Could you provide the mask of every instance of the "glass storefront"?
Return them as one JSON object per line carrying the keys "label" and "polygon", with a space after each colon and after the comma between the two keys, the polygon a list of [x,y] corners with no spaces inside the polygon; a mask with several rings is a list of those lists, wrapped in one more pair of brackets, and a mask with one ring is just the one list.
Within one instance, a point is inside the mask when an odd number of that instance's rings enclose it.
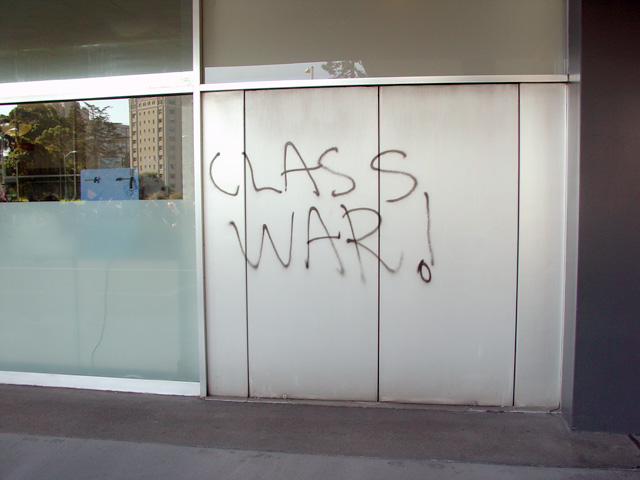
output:
{"label": "glass storefront", "polygon": [[167,96],[110,100],[31,104],[12,107],[3,117],[3,180],[9,202],[0,203],[0,229],[3,239],[3,252],[0,256],[0,294],[2,314],[0,318],[0,370],[172,380],[197,381],[196,280],[194,214],[192,96]]}
{"label": "glass storefront", "polygon": [[[4,35],[0,50],[0,242],[0,372],[69,375],[104,378],[185,382],[207,394],[230,383],[239,389],[219,392],[243,396],[249,385],[249,316],[233,317],[230,307],[232,281],[204,263],[209,249],[223,238],[207,220],[211,213],[226,213],[223,200],[204,205],[219,144],[232,143],[242,172],[252,174],[250,159],[265,154],[258,137],[273,140],[275,117],[282,120],[282,140],[273,148],[294,144],[293,125],[328,152],[344,149],[342,143],[327,141],[328,130],[346,133],[351,113],[362,114],[365,103],[356,97],[347,113],[326,112],[319,127],[307,129],[307,121],[330,103],[322,102],[302,112],[297,122],[281,112],[297,112],[312,89],[288,87],[384,87],[396,83],[510,83],[513,87],[512,110],[519,104],[519,82],[566,82],[566,0],[350,0],[266,0],[153,0],[101,2],[26,0],[14,3],[0,21]],[[234,257],[216,247],[215,255],[226,269],[248,237],[239,233],[232,240]],[[272,168],[277,179],[288,173],[331,169],[320,164],[323,154],[316,165],[290,169]],[[272,90],[283,99],[263,107],[256,90]],[[371,158],[380,153],[381,124],[371,130]],[[372,93],[367,111],[377,118],[387,104]],[[391,148],[405,148],[406,131],[429,131],[411,121]],[[220,98],[216,128],[210,128],[212,98]],[[242,122],[264,115],[264,130]],[[263,305],[242,300],[239,309],[263,310]],[[207,317],[223,318],[230,329],[220,329]],[[251,272],[240,256],[239,278]],[[275,284],[270,278],[265,284],[266,298]],[[364,145],[357,130],[353,148]],[[253,211],[238,203],[243,216]],[[313,240],[334,238],[321,232]],[[371,163],[363,178],[377,170]],[[409,106],[419,97],[411,92]],[[248,87],[233,82],[257,82]],[[326,88],[332,96],[340,88]],[[277,348],[286,353],[288,342]]]}

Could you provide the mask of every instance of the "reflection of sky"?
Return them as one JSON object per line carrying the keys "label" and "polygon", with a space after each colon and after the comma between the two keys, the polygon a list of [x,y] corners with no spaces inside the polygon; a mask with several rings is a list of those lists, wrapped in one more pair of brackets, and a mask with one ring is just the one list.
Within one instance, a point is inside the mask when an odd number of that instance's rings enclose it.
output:
{"label": "reflection of sky", "polygon": [[[311,73],[305,70],[313,68],[313,75],[314,79],[327,79],[332,78],[328,72],[321,67],[327,62],[309,62],[307,63],[299,63],[268,65],[221,67],[215,67],[205,68],[205,83],[245,82],[274,80],[307,80],[311,79]],[[359,68],[364,69],[360,62],[355,62]]]}
{"label": "reflection of sky", "polygon": [[[108,99],[106,100],[88,100],[85,102],[94,105],[100,108],[109,107],[106,113],[108,113],[110,121],[115,123],[119,123],[127,125],[129,124],[129,104],[128,99]],[[80,105],[84,105],[84,101],[82,101]]]}
{"label": "reflection of sky", "polygon": [[0,105],[0,114],[4,114],[5,115],[9,113],[16,105]]}

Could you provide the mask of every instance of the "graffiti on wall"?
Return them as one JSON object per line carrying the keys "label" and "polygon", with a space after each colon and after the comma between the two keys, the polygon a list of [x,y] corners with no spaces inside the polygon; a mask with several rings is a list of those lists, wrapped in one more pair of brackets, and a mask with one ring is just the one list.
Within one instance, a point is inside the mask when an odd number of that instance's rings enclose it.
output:
{"label": "graffiti on wall", "polygon": [[[285,142],[280,185],[262,185],[254,172],[254,166],[249,156],[244,151],[240,158],[244,163],[244,185],[258,194],[286,196],[293,175],[300,175],[308,185],[308,194],[316,198],[329,197],[339,203],[340,220],[343,227],[337,231],[331,232],[319,205],[310,205],[303,219],[296,218],[295,211],[291,212],[287,246],[276,247],[269,224],[262,224],[260,246],[256,257],[251,257],[248,252],[238,222],[231,220],[228,225],[235,233],[240,251],[251,268],[258,269],[262,261],[266,239],[282,267],[287,268],[291,267],[296,222],[304,221],[306,225],[306,257],[304,261],[305,268],[310,269],[312,246],[318,242],[325,241],[329,243],[335,259],[337,273],[345,275],[345,266],[338,247],[345,244],[355,252],[360,269],[360,276],[364,282],[363,256],[370,255],[389,273],[395,273],[405,266],[404,254],[400,252],[399,260],[392,265],[381,257],[376,249],[365,243],[366,239],[375,239],[380,233],[383,220],[379,208],[349,205],[349,195],[356,191],[362,182],[380,181],[382,176],[392,176],[406,184],[403,191],[389,198],[380,198],[379,202],[399,204],[419,195],[423,197],[427,228],[423,234],[426,256],[410,261],[420,282],[430,283],[435,262],[431,238],[430,195],[425,191],[420,192],[418,179],[408,171],[380,167],[382,158],[394,156],[403,159],[408,156],[402,150],[386,150],[375,155],[368,163],[368,173],[374,175],[366,178],[355,178],[326,165],[326,157],[339,154],[339,148],[335,146],[328,148],[312,163],[305,159],[296,145],[290,141]],[[219,151],[211,159],[208,170],[209,179],[216,190],[227,196],[238,197],[241,193],[241,184],[227,187],[221,175],[217,174],[216,163],[223,159]],[[356,218],[368,216],[373,220],[374,227],[364,232],[357,232]],[[321,172],[328,173],[335,182],[321,184],[317,178]],[[312,234],[312,226],[325,233],[321,235]]]}

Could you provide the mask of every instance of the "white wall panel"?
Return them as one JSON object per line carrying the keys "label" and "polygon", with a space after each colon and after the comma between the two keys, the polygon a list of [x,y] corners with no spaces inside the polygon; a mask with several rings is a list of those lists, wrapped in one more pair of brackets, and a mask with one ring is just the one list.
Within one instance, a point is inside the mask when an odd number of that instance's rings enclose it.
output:
{"label": "white wall panel", "polygon": [[520,178],[520,250],[519,257],[517,345],[516,358],[515,402],[516,406],[537,406],[558,407],[560,399],[564,258],[563,254],[565,215],[566,157],[566,86],[559,84],[521,85],[520,90],[521,173]]}
{"label": "white wall panel", "polygon": [[204,202],[206,326],[207,342],[208,381],[209,395],[248,396],[246,293],[245,260],[237,251],[238,242],[235,228],[230,225],[232,221],[244,243],[244,158],[244,92],[225,92],[221,93],[208,93],[203,96],[203,188]]}
{"label": "white wall panel", "polygon": [[[372,400],[385,401],[462,404],[556,406],[559,398],[565,167],[565,94],[563,85],[434,85],[381,87],[378,116],[378,88],[359,87],[253,91],[205,94],[203,111],[207,333],[210,395]],[[378,359],[378,317],[380,352]]]}
{"label": "white wall panel", "polygon": [[[256,189],[249,174],[247,180],[247,254],[250,265],[247,277],[248,289],[250,396],[365,400],[375,400],[377,379],[377,233],[357,242],[349,242],[354,237],[359,239],[377,227],[377,173],[369,167],[377,151],[377,88],[334,88],[246,92],[246,151],[251,163]],[[233,254],[241,258],[241,247],[236,245]]]}
{"label": "white wall panel", "polygon": [[[516,85],[464,85],[458,86],[386,87],[381,88],[380,122],[381,150],[397,150],[401,152],[381,155],[381,258],[393,265],[403,258],[402,267],[394,273],[382,268],[380,283],[380,394],[381,400],[411,402],[461,404],[510,405],[513,400],[513,378],[516,304],[518,171],[518,98]],[[407,193],[415,182],[417,187],[408,197],[390,202]]]}

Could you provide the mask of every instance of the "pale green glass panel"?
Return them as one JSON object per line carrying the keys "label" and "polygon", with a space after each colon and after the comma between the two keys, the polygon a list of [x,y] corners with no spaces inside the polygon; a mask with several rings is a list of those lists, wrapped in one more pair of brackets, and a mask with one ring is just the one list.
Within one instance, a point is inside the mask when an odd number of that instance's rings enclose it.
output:
{"label": "pale green glass panel", "polygon": [[187,381],[198,381],[195,253],[195,208],[193,187],[192,112],[190,97],[182,97],[182,148],[183,198],[141,201],[77,201],[0,203],[0,235],[3,241],[0,261],[0,370]]}
{"label": "pale green glass panel", "polygon": [[206,82],[326,78],[470,75],[565,74],[566,28],[566,0],[342,0],[272,0],[259,2],[251,0],[204,0],[203,5],[203,57]]}

